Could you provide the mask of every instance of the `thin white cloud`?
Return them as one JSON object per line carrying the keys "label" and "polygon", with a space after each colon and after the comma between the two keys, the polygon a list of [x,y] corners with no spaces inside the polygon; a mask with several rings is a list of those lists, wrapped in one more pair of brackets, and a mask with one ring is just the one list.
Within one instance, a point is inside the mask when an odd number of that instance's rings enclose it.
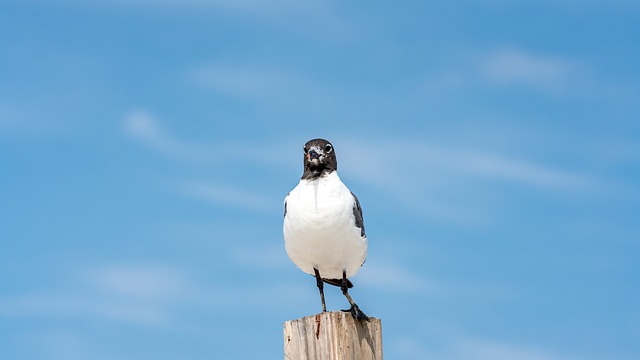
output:
{"label": "thin white cloud", "polygon": [[[255,151],[255,147],[240,143],[212,144],[202,144],[185,141],[178,138],[163,129],[156,117],[147,110],[133,110],[126,115],[123,121],[123,128],[126,134],[167,157],[176,161],[199,164],[222,163],[228,164],[232,161],[245,162],[254,166],[262,164],[267,164],[271,167],[284,164],[285,158],[274,159],[270,154],[277,153],[279,148],[284,150],[282,143],[269,145],[270,151]],[[210,180],[205,181],[187,180],[180,181],[161,181],[161,186],[188,198],[213,204],[258,211],[269,209],[280,200],[267,198],[259,191],[255,191]]]}
{"label": "thin white cloud", "polygon": [[625,75],[594,63],[590,59],[559,53],[543,52],[515,46],[508,46],[489,50],[467,50],[450,59],[446,67],[435,69],[430,73],[425,74],[424,79],[415,93],[420,93],[418,107],[424,102],[424,96],[431,100],[440,99],[447,101],[461,93],[465,97],[470,93],[483,94],[488,91],[491,96],[501,93],[517,91],[540,94],[552,101],[561,101],[570,99],[590,104],[599,104],[604,109],[609,109],[614,114],[623,109],[634,105],[640,94],[638,84]]}
{"label": "thin white cloud", "polygon": [[146,299],[160,298],[169,299],[181,298],[185,294],[190,293],[190,279],[182,270],[162,265],[155,265],[114,265],[98,269],[89,275],[87,280],[89,281],[99,290],[116,296],[120,296],[129,298]]}
{"label": "thin white cloud", "polygon": [[[298,307],[319,304],[317,292],[311,287],[309,292],[301,291],[294,291],[291,289],[300,289],[300,283],[287,283],[275,277],[272,281],[249,284],[233,285],[226,284],[222,287],[218,288],[203,298],[201,303],[208,311],[231,312],[239,312],[245,315],[249,312],[254,311],[258,313],[262,313],[266,310]],[[259,305],[256,304],[256,299],[259,299]]]}
{"label": "thin white cloud", "polygon": [[271,208],[274,202],[264,196],[260,193],[208,181],[189,181],[176,184],[176,190],[186,196],[197,200],[219,205],[223,205],[238,208],[257,210],[265,210]]}
{"label": "thin white cloud", "polygon": [[292,146],[285,141],[276,142],[263,145],[256,151],[255,144],[216,138],[216,143],[200,143],[180,138],[163,126],[163,122],[153,113],[146,109],[132,109],[122,118],[122,129],[125,134],[140,143],[172,160],[191,163],[216,163],[238,161],[256,164],[267,164],[271,167],[276,166],[287,166],[286,157],[273,157],[273,153],[283,153]]}
{"label": "thin white cloud", "polygon": [[299,75],[295,74],[290,70],[285,70],[280,68],[261,66],[243,66],[236,64],[213,63],[197,67],[190,71],[188,77],[194,84],[214,90],[218,92],[232,97],[256,99],[267,98],[272,98],[274,94],[289,92],[303,89],[303,84]]}
{"label": "thin white cloud", "polygon": [[431,279],[399,262],[384,260],[379,258],[368,262],[363,266],[363,270],[357,274],[356,282],[370,288],[376,288],[400,291],[404,294],[417,294],[440,298],[473,298],[479,301],[492,303],[510,301],[519,296],[517,290],[503,285],[484,282],[469,283],[458,280]]}
{"label": "thin white cloud", "polygon": [[[406,141],[395,141],[388,139],[384,141],[384,151],[377,152],[375,156],[368,156],[368,147],[356,142],[348,142],[344,155],[349,163],[348,173],[356,177],[386,186],[396,183],[402,182],[409,186],[413,185],[434,186],[450,182],[453,178],[468,181],[468,177],[484,178],[512,183],[518,185],[549,190],[570,190],[577,191],[592,190],[600,185],[601,181],[591,175],[552,167],[531,162],[502,154],[485,152],[477,149],[465,149]],[[385,171],[380,173],[378,164],[385,164]]]}
{"label": "thin white cloud", "polygon": [[274,242],[264,246],[254,245],[250,247],[244,247],[235,249],[232,256],[237,263],[242,266],[263,270],[268,269],[293,269],[294,266],[287,257],[282,239],[274,239]]}
{"label": "thin white cloud", "polygon": [[39,114],[35,110],[31,109],[28,110],[4,103],[0,103],[0,134],[3,133],[19,134],[26,133],[30,134],[35,133],[50,132],[61,127],[59,123],[56,126],[53,120]]}
{"label": "thin white cloud", "polygon": [[577,356],[548,349],[542,346],[530,345],[485,339],[485,338],[457,335],[445,330],[445,335],[439,332],[435,335],[437,342],[428,342],[410,335],[398,337],[389,345],[404,359],[430,358],[444,360],[559,360],[585,359],[584,354]]}
{"label": "thin white cloud", "polygon": [[285,110],[295,112],[306,113],[324,110],[328,107],[336,107],[342,101],[341,96],[336,94],[343,90],[336,89],[321,79],[312,77],[310,73],[281,66],[271,66],[262,64],[213,62],[211,63],[198,65],[187,71],[185,75],[186,81],[202,89],[214,92],[219,95],[265,109]]}
{"label": "thin white cloud", "polygon": [[586,190],[595,188],[599,186],[599,181],[594,178],[587,175],[538,164],[518,159],[511,158],[501,155],[484,153],[472,151],[467,151],[451,155],[462,170],[473,175],[490,177],[511,182],[548,189],[563,190]]}
{"label": "thin white cloud", "polygon": [[28,0],[33,3],[45,2],[49,6],[57,6],[114,10],[132,12],[169,12],[179,15],[196,13],[207,16],[213,21],[217,18],[230,18],[240,21],[245,21],[248,26],[271,29],[284,29],[297,34],[328,39],[335,41],[345,41],[353,38],[353,23],[344,19],[336,9],[334,1],[292,0],[89,0],[64,0],[52,2],[47,2],[43,0]]}
{"label": "thin white cloud", "polygon": [[[467,149],[438,145],[433,143],[391,140],[375,140],[377,148],[386,149],[370,157],[369,147],[355,141],[345,144],[347,149],[344,153],[350,164],[349,173],[360,178],[386,185],[397,181],[412,179],[407,185],[418,183],[424,186],[426,181],[435,181],[439,178],[446,177],[445,184],[455,177],[460,178],[469,177],[484,178],[513,183],[518,185],[536,187],[548,190],[563,190],[578,191],[591,190],[599,186],[601,181],[591,175],[565,170],[551,166],[539,164],[503,154],[491,153],[477,149]],[[384,164],[386,170],[380,173],[378,164]]]}
{"label": "thin white cloud", "polygon": [[430,97],[440,96],[443,92],[448,93],[472,89],[476,91],[483,91],[488,88],[510,91],[515,90],[529,90],[555,98],[562,97],[592,97],[596,95],[601,98],[605,93],[601,88],[606,88],[608,92],[637,94],[633,87],[623,89],[620,84],[612,84],[610,79],[603,76],[599,76],[588,62],[582,59],[559,54],[538,52],[516,47],[502,47],[486,51],[474,50],[468,51],[452,59],[447,67],[440,69],[429,75],[422,86],[422,91]]}
{"label": "thin white cloud", "polygon": [[541,5],[550,10],[552,9],[559,8],[575,11],[582,11],[586,10],[591,11],[598,11],[604,8],[609,11],[619,9],[629,11],[636,11],[640,10],[640,6],[637,1],[631,0],[613,0],[605,2],[597,0],[528,0],[515,2],[510,0],[476,0],[486,6],[491,6],[500,8],[515,7],[520,7],[527,4]]}
{"label": "thin white cloud", "polygon": [[65,329],[57,329],[54,331],[49,331],[38,335],[32,340],[42,345],[36,350],[41,352],[42,358],[74,360],[96,359],[101,358],[95,350],[89,344],[86,338],[76,332]]}
{"label": "thin white cloud", "polygon": [[83,277],[69,280],[74,285],[72,290],[68,289],[53,290],[49,292],[30,294],[14,297],[5,297],[0,299],[0,313],[7,316],[27,316],[66,317],[73,316],[86,317],[108,321],[163,328],[175,322],[173,310],[181,304],[188,303],[199,295],[190,278],[183,272],[176,268],[160,265],[116,265],[87,271]]}
{"label": "thin white cloud", "polygon": [[5,297],[0,299],[3,309],[0,313],[6,316],[35,316],[41,318],[71,318],[75,317],[97,319],[112,322],[131,324],[141,326],[163,328],[173,322],[173,317],[165,304],[160,304],[150,301],[139,301],[120,297],[116,298],[104,297],[105,293],[97,293],[92,290],[82,289],[73,292],[69,291],[22,295],[13,297]]}
{"label": "thin white cloud", "polygon": [[388,262],[384,263],[376,262],[374,263],[365,263],[366,269],[357,275],[357,281],[369,287],[376,287],[386,289],[401,290],[405,292],[432,293],[438,293],[442,291],[441,287],[430,280],[426,279],[415,272],[405,267],[398,264]]}
{"label": "thin white cloud", "polygon": [[162,127],[157,117],[147,110],[143,109],[134,109],[125,115],[123,122],[123,129],[126,134],[141,142],[147,146],[168,156],[179,160],[196,161],[214,160],[217,154],[212,147],[182,141],[173,136]]}
{"label": "thin white cloud", "polygon": [[488,55],[481,70],[481,74],[492,83],[503,86],[524,86],[556,94],[564,92],[574,86],[584,72],[584,66],[573,60],[555,56],[536,54],[512,48],[505,48],[493,52]]}
{"label": "thin white cloud", "polygon": [[[597,194],[612,187],[607,180],[580,169],[568,169],[530,160],[503,152],[489,151],[469,144],[463,147],[430,141],[416,141],[390,138],[386,139],[369,139],[367,144],[348,138],[340,140],[341,174],[370,184],[383,190],[398,202],[409,205],[414,212],[441,221],[477,226],[493,222],[492,207],[499,206],[501,189],[505,184],[564,196],[579,194]],[[246,162],[255,166],[278,164],[284,168],[298,166],[293,157],[282,156],[274,158],[267,155],[275,153],[288,154],[294,146],[277,142],[262,141],[261,148],[270,148],[269,152],[251,151],[252,147],[245,144],[216,144],[216,148],[181,141],[162,130],[157,120],[146,111],[133,111],[125,118],[125,128],[130,135],[149,146],[170,156],[190,160],[222,161],[213,156],[207,158],[207,154],[227,154],[224,161]],[[242,207],[253,210],[268,209],[275,200],[266,198],[260,192],[228,185],[219,181],[183,181],[173,185],[174,190],[191,198],[227,206]],[[374,143],[379,150],[372,157],[369,143]]]}
{"label": "thin white cloud", "polygon": [[[120,264],[85,270],[87,274],[79,277],[65,279],[64,286],[36,293],[0,296],[0,317],[23,318],[31,317],[74,320],[79,319],[168,330],[183,328],[190,320],[184,313],[185,309],[197,309],[203,314],[236,311],[245,314],[252,309],[260,313],[267,307],[279,308],[287,304],[294,306],[301,304],[310,304],[316,293],[291,292],[292,285],[280,281],[264,282],[250,286],[246,284],[224,283],[222,287],[197,281],[193,275],[177,267],[158,264]],[[255,307],[256,298],[261,298],[260,307]],[[219,278],[226,278],[223,273]]]}
{"label": "thin white cloud", "polygon": [[310,13],[314,11],[321,11],[323,7],[310,0],[302,0],[298,1],[292,0],[93,0],[89,1],[85,0],[64,0],[59,2],[65,4],[88,5],[106,7],[118,7],[135,8],[177,10],[175,9],[190,10],[217,9],[259,16],[265,16],[280,12],[293,13]]}
{"label": "thin white cloud", "polygon": [[508,343],[483,339],[468,339],[458,344],[454,352],[460,359],[487,360],[511,360],[515,359],[524,360],[568,360],[574,358],[565,354],[561,354],[545,349],[532,346]]}
{"label": "thin white cloud", "polygon": [[425,217],[441,222],[473,227],[484,226],[495,222],[499,217],[501,209],[506,206],[514,206],[505,197],[505,185],[553,195],[557,199],[580,195],[594,196],[609,191],[608,181],[595,174],[525,160],[515,155],[476,149],[470,146],[465,148],[433,142],[392,139],[377,139],[368,141],[376,144],[377,151],[372,156],[370,146],[357,140],[345,139],[339,148],[343,169],[341,173],[345,179],[355,179],[376,188],[392,200],[407,206],[413,216]]}
{"label": "thin white cloud", "polygon": [[619,138],[614,140],[609,140],[603,141],[595,146],[592,143],[588,150],[592,156],[593,156],[602,163],[610,165],[621,165],[636,166],[640,165],[640,142],[626,138]]}
{"label": "thin white cloud", "polygon": [[138,109],[130,112],[125,116],[124,125],[126,132],[133,136],[152,144],[162,143],[166,141],[158,128],[157,122],[154,116],[146,110]]}

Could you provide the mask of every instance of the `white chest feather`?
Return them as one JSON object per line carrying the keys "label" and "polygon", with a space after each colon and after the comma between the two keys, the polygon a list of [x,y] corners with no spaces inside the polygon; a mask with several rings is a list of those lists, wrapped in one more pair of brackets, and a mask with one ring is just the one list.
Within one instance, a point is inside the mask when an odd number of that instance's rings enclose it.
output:
{"label": "white chest feather", "polygon": [[324,278],[342,278],[342,271],[346,271],[348,277],[354,275],[359,269],[366,257],[367,249],[367,242],[366,237],[362,237],[360,229],[355,226],[354,206],[356,201],[348,188],[342,182],[335,171],[326,176],[313,180],[302,180],[289,194],[286,199],[286,214],[283,227],[286,250],[291,260],[304,271],[310,274],[314,274],[314,268],[318,269]]}

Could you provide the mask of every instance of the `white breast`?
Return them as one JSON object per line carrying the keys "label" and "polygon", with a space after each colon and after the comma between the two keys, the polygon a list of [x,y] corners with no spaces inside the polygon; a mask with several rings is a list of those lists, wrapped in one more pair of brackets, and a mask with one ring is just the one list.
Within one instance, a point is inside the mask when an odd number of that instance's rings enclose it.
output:
{"label": "white breast", "polygon": [[291,191],[286,199],[287,210],[283,227],[286,251],[290,259],[305,272],[313,275],[316,267],[323,278],[342,279],[342,272],[346,271],[347,277],[351,277],[359,270],[367,255],[367,238],[361,236],[361,230],[355,226],[355,218],[353,211],[355,201],[349,189],[343,184],[335,171],[328,175],[314,180],[303,180]]}

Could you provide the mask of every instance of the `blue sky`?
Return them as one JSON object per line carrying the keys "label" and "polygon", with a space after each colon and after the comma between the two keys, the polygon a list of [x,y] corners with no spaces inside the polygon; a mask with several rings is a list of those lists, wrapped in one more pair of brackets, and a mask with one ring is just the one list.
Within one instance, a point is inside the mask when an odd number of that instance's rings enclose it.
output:
{"label": "blue sky", "polygon": [[[126,0],[5,0],[0,3],[0,165],[0,347],[5,359],[147,359],[282,358],[282,322],[320,311],[315,281],[288,261],[281,236],[283,197],[301,177],[301,147],[310,138],[325,137],[335,144],[341,178],[361,199],[370,245],[368,262],[354,279],[353,297],[368,314],[383,319],[385,357],[392,359],[496,360],[633,359],[640,357],[639,255],[640,209],[640,7],[636,1],[538,1],[383,2],[351,3],[334,1]],[[338,288],[327,292],[329,310],[347,307]]]}

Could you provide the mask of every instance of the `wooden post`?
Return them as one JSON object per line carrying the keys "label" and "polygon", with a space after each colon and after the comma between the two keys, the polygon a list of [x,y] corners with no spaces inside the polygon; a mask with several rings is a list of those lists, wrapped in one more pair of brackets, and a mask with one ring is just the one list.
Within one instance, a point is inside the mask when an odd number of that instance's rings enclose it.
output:
{"label": "wooden post", "polygon": [[380,319],[370,318],[369,322],[355,320],[349,312],[328,312],[284,322],[284,360],[382,360],[382,327]]}

